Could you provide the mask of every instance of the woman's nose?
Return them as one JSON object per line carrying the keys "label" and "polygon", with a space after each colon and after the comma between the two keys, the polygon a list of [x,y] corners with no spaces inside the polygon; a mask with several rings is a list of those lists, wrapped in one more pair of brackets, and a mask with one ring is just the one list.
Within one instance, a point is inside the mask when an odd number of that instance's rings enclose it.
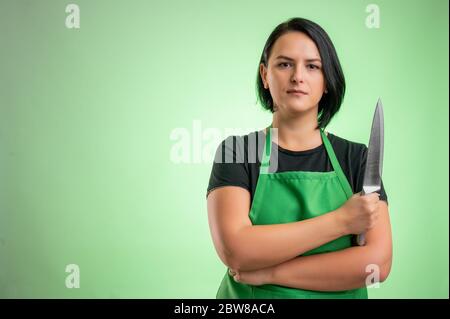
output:
{"label": "woman's nose", "polygon": [[293,68],[293,75],[292,73],[291,81],[295,83],[298,82],[303,82],[304,78],[303,80],[304,71],[301,66],[297,66],[296,68]]}

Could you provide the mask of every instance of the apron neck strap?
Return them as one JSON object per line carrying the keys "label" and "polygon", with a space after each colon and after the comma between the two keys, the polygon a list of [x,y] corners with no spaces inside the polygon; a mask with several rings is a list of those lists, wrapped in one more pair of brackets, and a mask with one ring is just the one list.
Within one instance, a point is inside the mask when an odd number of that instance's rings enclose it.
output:
{"label": "apron neck strap", "polygon": [[266,135],[262,158],[260,169],[260,174],[267,174],[269,173],[270,159],[271,155],[271,151],[272,137],[271,139],[272,131],[272,123],[270,126],[266,128]]}
{"label": "apron neck strap", "polygon": [[347,197],[348,198],[349,198],[353,195],[353,191],[339,163],[332,146],[330,142],[323,129],[320,130],[321,133],[323,142],[327,151],[327,153],[329,157],[333,168],[337,175],[341,185]]}

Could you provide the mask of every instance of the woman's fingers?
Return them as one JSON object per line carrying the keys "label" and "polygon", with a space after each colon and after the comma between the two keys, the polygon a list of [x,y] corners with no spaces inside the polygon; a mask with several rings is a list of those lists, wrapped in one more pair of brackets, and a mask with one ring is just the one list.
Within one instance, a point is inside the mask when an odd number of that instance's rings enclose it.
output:
{"label": "woman's fingers", "polygon": [[230,268],[229,270],[229,274],[232,276],[235,276],[236,275],[236,271],[234,271],[234,270]]}
{"label": "woman's fingers", "polygon": [[240,276],[239,272],[236,271],[230,268],[228,271],[231,276],[232,276],[235,281],[239,281],[240,277]]}

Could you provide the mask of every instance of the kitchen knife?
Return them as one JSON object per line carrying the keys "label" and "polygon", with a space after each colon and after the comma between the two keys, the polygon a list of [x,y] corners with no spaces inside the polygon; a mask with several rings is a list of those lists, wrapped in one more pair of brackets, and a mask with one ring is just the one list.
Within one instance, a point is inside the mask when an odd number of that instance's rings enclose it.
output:
{"label": "kitchen knife", "polygon": [[[366,165],[364,174],[362,195],[373,193],[381,190],[381,181],[383,161],[384,141],[384,124],[383,109],[381,100],[379,97],[376,107],[372,123],[371,133],[369,141],[368,151]],[[365,233],[357,235],[357,242],[359,246],[365,245]]]}

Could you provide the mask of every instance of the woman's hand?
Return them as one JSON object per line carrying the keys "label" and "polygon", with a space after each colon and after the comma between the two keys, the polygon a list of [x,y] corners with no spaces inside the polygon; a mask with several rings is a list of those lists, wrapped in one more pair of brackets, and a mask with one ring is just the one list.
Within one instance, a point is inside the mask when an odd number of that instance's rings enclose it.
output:
{"label": "woman's hand", "polygon": [[259,285],[270,284],[272,276],[272,271],[273,267],[266,268],[252,271],[240,271],[229,269],[229,272],[236,282],[257,286]]}
{"label": "woman's hand", "polygon": [[380,194],[376,193],[367,194],[362,196],[361,193],[354,194],[351,198],[346,201],[344,205],[337,209],[336,211],[346,230],[346,234],[361,234],[373,228],[379,216],[379,211],[378,206],[380,201],[379,198]]}

